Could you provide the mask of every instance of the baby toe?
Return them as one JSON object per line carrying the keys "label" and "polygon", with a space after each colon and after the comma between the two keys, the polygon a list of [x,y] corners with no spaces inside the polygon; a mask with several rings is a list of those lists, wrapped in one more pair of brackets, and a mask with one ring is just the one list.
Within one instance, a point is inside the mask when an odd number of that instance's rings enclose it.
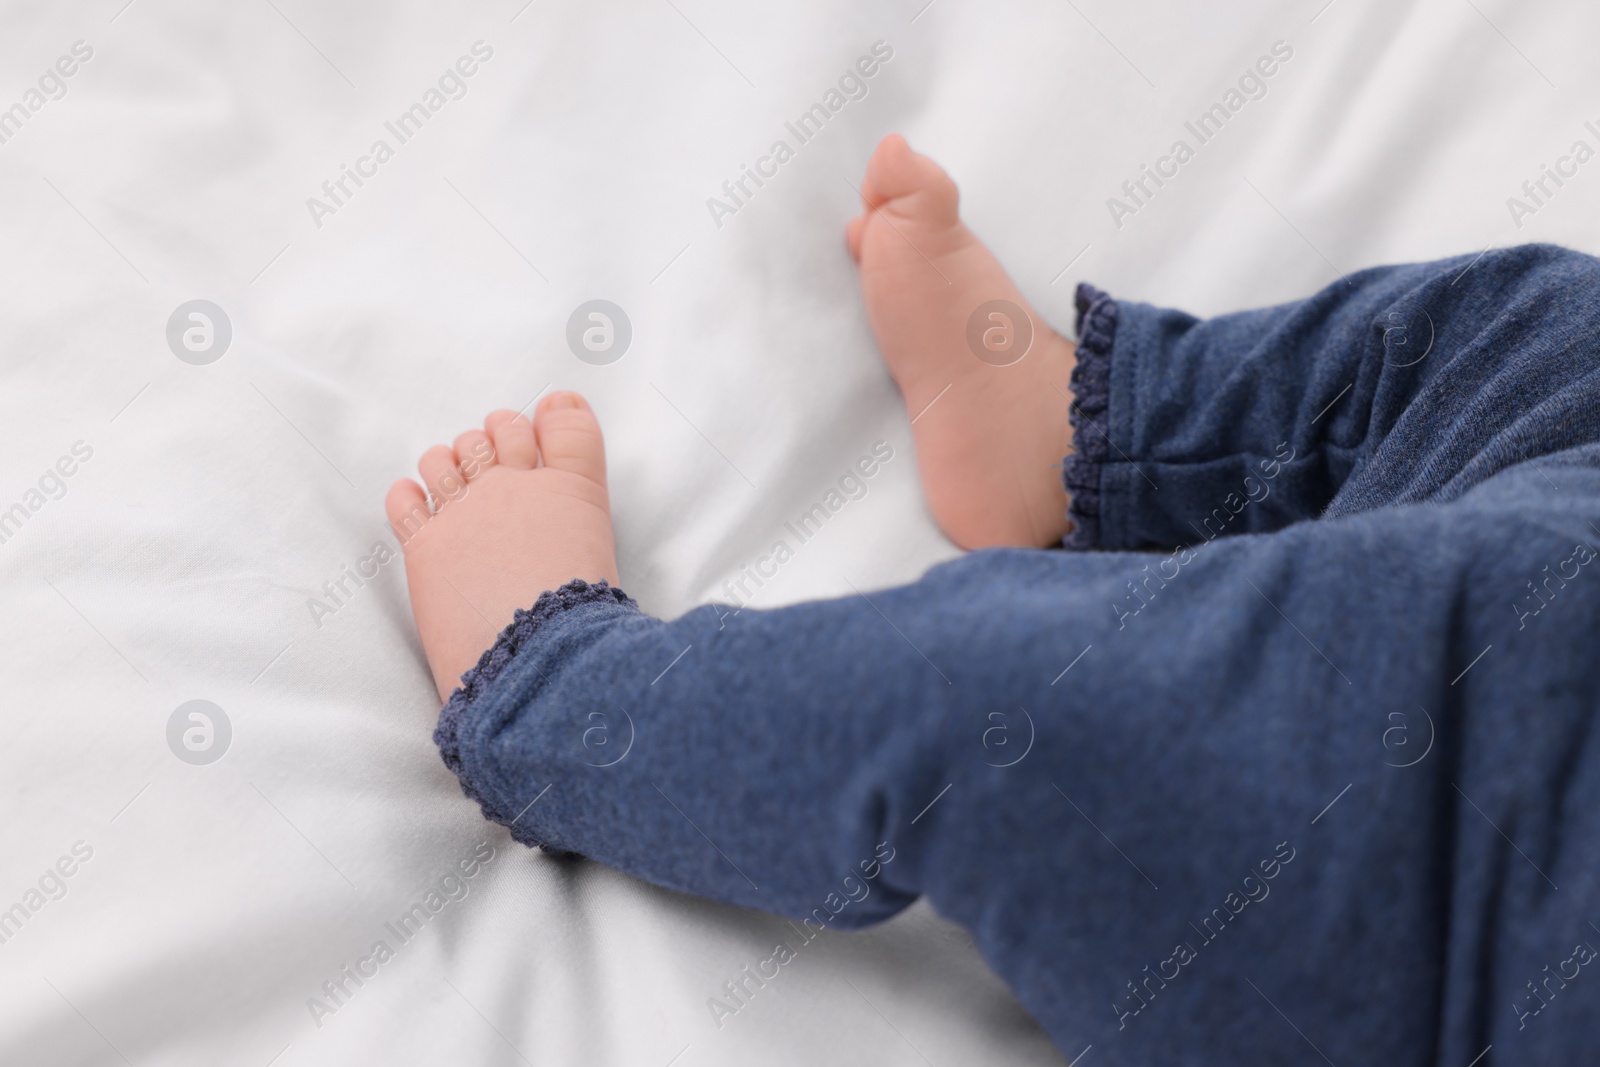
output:
{"label": "baby toe", "polygon": [[437,506],[454,499],[462,493],[465,483],[457,466],[454,451],[449,446],[437,445],[427,450],[419,460],[418,470],[429,493]]}
{"label": "baby toe", "polygon": [[496,454],[490,438],[483,430],[473,429],[463,433],[454,440],[453,447],[457,464],[464,478],[470,482],[496,464]]}
{"label": "baby toe", "polygon": [[534,426],[539,451],[546,466],[571,472],[604,486],[606,477],[603,438],[597,418],[586,402],[575,392],[559,392],[545,399],[537,408]]}
{"label": "baby toe", "polygon": [[485,428],[492,441],[499,463],[507,467],[519,469],[532,469],[538,465],[539,457],[531,422],[519,413],[506,410],[497,410],[489,415],[485,422]]}
{"label": "baby toe", "polygon": [[936,162],[913,151],[903,136],[891,133],[881,141],[870,160],[861,191],[868,210],[896,200],[896,212],[908,215],[925,215],[930,222],[950,222],[957,217],[958,193],[954,182]]}
{"label": "baby toe", "polygon": [[385,499],[386,516],[402,547],[422,528],[431,516],[426,495],[421,487],[410,479],[403,478],[396,481],[389,490]]}

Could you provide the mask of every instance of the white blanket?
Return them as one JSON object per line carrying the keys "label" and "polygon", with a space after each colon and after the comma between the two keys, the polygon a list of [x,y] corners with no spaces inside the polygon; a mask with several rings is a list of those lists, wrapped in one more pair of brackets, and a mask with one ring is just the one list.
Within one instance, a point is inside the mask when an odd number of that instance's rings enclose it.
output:
{"label": "white blanket", "polygon": [[[733,1001],[724,988],[793,934],[781,920],[663,892],[590,863],[566,864],[515,845],[462,796],[429,741],[437,706],[409,614],[401,565],[383,561],[382,493],[427,447],[556,386],[584,391],[607,431],[624,588],[662,616],[742,594],[729,585],[878,440],[894,454],[870,485],[752,596],[762,606],[906,581],[954,553],[923,509],[905,413],[871,341],[842,235],[871,146],[894,129],[945,164],[963,188],[965,215],[1044,315],[1069,331],[1074,282],[1207,313],[1297,297],[1366,265],[1545,239],[1600,252],[1600,69],[1592,62],[1600,11],[1576,0],[1524,7],[1502,0],[1181,3],[796,0],[778,5],[714,0],[499,0],[459,5],[91,0],[8,7],[0,23],[0,309],[0,560],[6,744],[0,754],[6,839],[0,857],[0,1056],[4,1064],[627,1064],[1064,1062],[959,932],[921,906],[870,933],[822,936],[766,984]],[[581,362],[566,343],[569,315],[592,298],[624,308],[633,336],[620,360]],[[859,83],[840,79],[880,40],[893,56]],[[803,141],[787,126],[820,102],[830,117]],[[1271,77],[1240,80],[1281,41]]]}

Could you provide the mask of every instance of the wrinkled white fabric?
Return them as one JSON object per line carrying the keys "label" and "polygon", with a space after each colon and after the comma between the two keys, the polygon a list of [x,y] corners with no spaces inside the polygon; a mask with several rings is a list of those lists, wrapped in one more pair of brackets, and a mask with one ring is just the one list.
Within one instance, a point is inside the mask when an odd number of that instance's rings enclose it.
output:
{"label": "wrinkled white fabric", "polygon": [[[8,8],[0,19],[1,121],[0,653],[8,744],[1,748],[0,1061],[9,1064],[647,1063],[1062,1063],[961,934],[922,907],[864,935],[824,935],[737,1002],[725,990],[793,934],[781,919],[716,906],[516,847],[462,796],[428,740],[437,706],[409,614],[401,564],[383,560],[382,492],[427,447],[556,386],[584,392],[607,432],[623,588],[666,616],[713,597],[766,605],[906,581],[954,553],[922,506],[907,417],[870,337],[842,234],[870,148],[894,129],[943,163],[962,187],[964,213],[1045,317],[1067,330],[1074,282],[1088,278],[1117,295],[1215,312],[1299,296],[1359,267],[1542,239],[1600,253],[1600,164],[1573,149],[1600,149],[1592,6],[1373,0],[1273,4],[884,2],[745,5],[715,0],[397,4],[97,2]],[[596,366],[568,349],[568,316],[594,298],[623,308],[632,338],[620,360]],[[197,298],[222,308],[232,337],[214,363],[180,360],[168,342],[168,318]],[[804,545],[785,531],[880,441],[894,457]],[[1238,95],[1241,78],[1280,41],[1293,55]],[[782,539],[795,553],[757,586],[747,572]],[[1229,118],[1204,144],[1185,126],[1219,103]],[[840,82],[879,41],[893,53],[869,78]],[[790,125],[819,102],[830,117],[802,143]],[[389,129],[417,103],[427,120]]]}

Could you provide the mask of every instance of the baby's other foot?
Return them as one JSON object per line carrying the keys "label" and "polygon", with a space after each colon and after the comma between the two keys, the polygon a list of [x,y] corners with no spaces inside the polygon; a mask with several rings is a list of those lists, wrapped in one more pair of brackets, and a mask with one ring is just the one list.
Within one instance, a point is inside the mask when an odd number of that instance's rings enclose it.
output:
{"label": "baby's other foot", "polygon": [[[865,212],[851,221],[846,234],[850,250],[859,263],[867,312],[882,353],[902,392],[913,427],[923,485],[932,512],[948,536],[962,548],[1053,545],[1070,529],[1060,465],[1071,444],[1068,388],[1076,350],[1036,315],[993,255],[959,220],[957,186],[935,162],[912,151],[903,137],[890,134],[875,150],[861,188]],[[1022,316],[998,308],[999,319],[978,310],[990,301],[1006,301]],[[1033,340],[1017,362],[1016,338],[1030,326]],[[977,314],[978,325],[969,344],[969,324]]]}
{"label": "baby's other foot", "polygon": [[563,391],[543,400],[531,421],[509,410],[490,413],[482,430],[470,430],[457,437],[453,446],[435,446],[423,454],[417,467],[428,492],[407,478],[394,483],[385,500],[387,516],[403,547],[414,616],[440,697],[445,700],[518,609],[531,607],[541,592],[555,589],[573,579],[617,581],[612,522],[609,512],[603,437],[593,412],[579,395]]}

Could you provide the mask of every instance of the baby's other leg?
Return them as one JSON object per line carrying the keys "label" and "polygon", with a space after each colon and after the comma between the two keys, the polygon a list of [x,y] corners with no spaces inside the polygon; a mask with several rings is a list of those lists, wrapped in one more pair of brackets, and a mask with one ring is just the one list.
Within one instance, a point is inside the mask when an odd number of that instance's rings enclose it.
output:
{"label": "baby's other leg", "polygon": [[532,421],[508,410],[490,414],[483,430],[467,430],[450,446],[438,445],[423,454],[417,467],[428,490],[405,478],[393,484],[386,500],[386,513],[404,549],[408,584],[416,623],[441,699],[445,699],[519,608],[530,608],[542,593],[574,580],[618,582],[601,431],[592,409],[576,394],[564,391],[545,398]]}
{"label": "baby's other leg", "polygon": [[915,437],[922,479],[931,510],[948,536],[963,548],[1054,545],[1070,528],[1060,466],[1071,445],[1069,384],[1076,350],[1034,312],[998,261],[959,219],[957,186],[935,162],[912,151],[902,136],[885,137],[870,160],[862,188],[865,212],[850,221],[846,240],[859,263],[867,312],[883,355],[903,394]]}

